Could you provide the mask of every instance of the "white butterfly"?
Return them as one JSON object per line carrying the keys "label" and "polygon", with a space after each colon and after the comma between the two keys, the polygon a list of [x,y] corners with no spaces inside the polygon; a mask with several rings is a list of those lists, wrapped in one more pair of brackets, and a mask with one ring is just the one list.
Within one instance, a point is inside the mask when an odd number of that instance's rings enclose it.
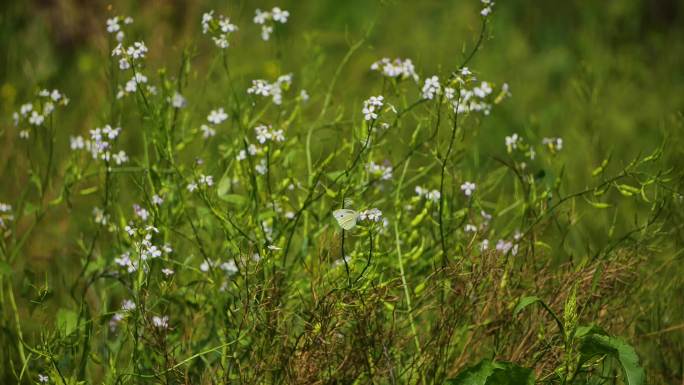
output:
{"label": "white butterfly", "polygon": [[339,209],[332,212],[339,225],[345,230],[350,230],[356,226],[359,214],[357,211],[350,209]]}

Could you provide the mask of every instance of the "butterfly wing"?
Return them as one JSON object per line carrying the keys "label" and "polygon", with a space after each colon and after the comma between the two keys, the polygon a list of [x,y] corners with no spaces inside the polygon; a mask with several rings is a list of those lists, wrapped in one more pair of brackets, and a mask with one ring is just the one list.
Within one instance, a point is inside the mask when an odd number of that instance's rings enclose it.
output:
{"label": "butterfly wing", "polygon": [[348,209],[339,209],[332,212],[339,225],[345,230],[350,230],[356,226],[356,222],[358,217],[358,213],[354,210]]}

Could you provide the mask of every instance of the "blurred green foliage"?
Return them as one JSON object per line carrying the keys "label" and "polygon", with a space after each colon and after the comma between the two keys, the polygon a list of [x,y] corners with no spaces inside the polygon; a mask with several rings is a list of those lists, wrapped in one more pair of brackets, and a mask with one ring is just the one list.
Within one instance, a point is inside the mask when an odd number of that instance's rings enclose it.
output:
{"label": "blurred green foliage", "polygon": [[[350,45],[368,33],[369,41],[344,69],[335,103],[360,105],[366,97],[380,90],[381,85],[368,70],[369,64],[382,57],[410,57],[422,73],[447,73],[456,67],[479,34],[478,1],[408,0],[283,0],[277,4],[291,11],[292,20],[273,37],[282,44],[245,46],[260,31],[251,23],[253,8],[277,5],[266,1],[119,1],[112,3],[70,0],[34,1],[3,1],[0,5],[0,132],[0,202],[16,196],[25,180],[19,164],[8,162],[10,151],[16,146],[17,134],[11,122],[11,113],[43,87],[61,89],[75,102],[62,116],[60,128],[74,135],[105,123],[108,99],[112,91],[103,86],[108,75],[108,45],[103,22],[112,15],[131,15],[136,21],[133,26],[150,48],[148,68],[177,68],[186,48],[193,57],[193,68],[188,82],[200,81],[212,64],[199,31],[201,14],[210,9],[220,10],[242,27],[232,43],[244,56],[230,58],[242,87],[252,79],[292,72],[304,89],[325,86]],[[610,154],[609,169],[619,170],[638,154],[649,154],[665,143],[667,164],[675,169],[684,166],[684,116],[684,3],[675,0],[569,1],[541,1],[499,0],[483,48],[470,65],[492,82],[509,84],[514,97],[481,125],[476,151],[464,161],[471,170],[490,169],[498,160],[484,155],[501,151],[504,136],[517,132],[534,142],[548,136],[563,136],[566,148],[558,155],[567,169],[562,171],[576,179],[568,181],[578,191],[591,184],[591,171]],[[644,309],[641,317],[630,327],[646,367],[666,381],[681,381],[682,362],[659,352],[659,344],[667,344],[671,352],[684,352],[683,328],[662,331],[683,322],[682,213],[671,212],[667,223],[678,230],[668,244],[660,245],[656,259],[648,264],[652,283],[639,290]],[[582,253],[591,255],[607,242],[607,227],[624,234],[649,208],[626,202],[601,214],[576,219],[584,225],[553,247],[559,262],[565,262]],[[64,218],[71,213],[62,210],[53,218],[56,225],[44,230],[27,250],[26,269],[40,276],[56,262],[64,262],[65,240],[76,235]],[[192,88],[187,97],[204,117],[206,107],[222,103],[229,93],[208,83],[206,88]],[[319,153],[335,145],[336,137],[316,137],[314,147]],[[68,135],[61,135],[57,148],[68,149]],[[130,148],[141,145],[131,139]]]}

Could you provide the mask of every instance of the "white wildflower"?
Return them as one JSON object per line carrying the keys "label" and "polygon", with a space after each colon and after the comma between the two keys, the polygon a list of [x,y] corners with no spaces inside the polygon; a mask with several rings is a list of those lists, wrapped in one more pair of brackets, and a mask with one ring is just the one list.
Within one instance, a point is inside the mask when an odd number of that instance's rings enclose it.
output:
{"label": "white wildflower", "polygon": [[170,101],[171,101],[172,108],[173,107],[177,109],[183,108],[186,106],[187,102],[185,98],[179,92],[175,91]]}
{"label": "white wildflower", "polygon": [[163,198],[156,194],[152,196],[152,203],[155,205],[160,206],[162,205],[164,201]]}
{"label": "white wildflower", "polygon": [[563,147],[563,139],[559,137],[555,138],[545,138],[547,137],[543,138],[542,143],[544,145],[553,153],[560,151]]}
{"label": "white wildflower", "polygon": [[167,329],[168,327],[168,316],[158,317],[160,316],[153,316],[152,318],[152,322],[155,327],[162,329]]}
{"label": "white wildflower", "polygon": [[28,121],[29,121],[30,124],[38,126],[42,124],[44,121],[44,116],[40,114],[36,111],[32,111]]}
{"label": "white wildflower", "polygon": [[230,261],[224,262],[220,265],[220,268],[228,274],[231,275],[237,272],[238,272],[238,268],[236,264],[233,260],[228,260]]}
{"label": "white wildflower", "polygon": [[273,20],[282,24],[286,23],[290,14],[289,13],[288,11],[284,10],[282,10],[278,7],[274,7],[272,10],[272,16]]}
{"label": "white wildflower", "polygon": [[214,182],[213,181],[213,176],[209,175],[206,175],[202,174],[201,176],[200,174],[199,184],[207,186],[212,186]]}
{"label": "white wildflower", "polygon": [[384,76],[392,78],[403,79],[410,78],[417,82],[419,78],[412,63],[411,59],[407,59],[403,60],[399,58],[392,60],[388,58],[384,58],[373,63],[370,68],[372,70],[381,72]]}
{"label": "white wildflower", "polygon": [[119,152],[112,155],[112,157],[117,165],[120,165],[125,163],[128,162],[129,159],[126,153],[122,150],[119,151]]}
{"label": "white wildflower", "polygon": [[421,93],[422,98],[425,99],[432,100],[441,90],[438,76],[433,76],[425,80]]}
{"label": "white wildflower", "polygon": [[509,153],[516,149],[518,145],[522,140],[523,139],[519,137],[517,133],[515,133],[510,136],[506,136],[505,139],[505,144]]}
{"label": "white wildflower", "polygon": [[373,96],[366,100],[364,103],[362,111],[365,120],[368,121],[374,120],[378,118],[378,112],[382,107],[384,103],[384,97],[380,95],[381,96]]}
{"label": "white wildflower", "polygon": [[474,183],[467,181],[466,181],[460,187],[466,196],[470,197],[475,190],[476,189],[476,185]]}
{"label": "white wildflower", "polygon": [[215,136],[216,135],[216,131],[212,128],[205,124],[202,124],[200,127],[201,132],[202,130],[202,135],[204,139]]}
{"label": "white wildflower", "polygon": [[216,125],[220,124],[228,118],[227,112],[226,114],[224,110],[222,107],[215,110],[212,110],[206,119],[211,123]]}

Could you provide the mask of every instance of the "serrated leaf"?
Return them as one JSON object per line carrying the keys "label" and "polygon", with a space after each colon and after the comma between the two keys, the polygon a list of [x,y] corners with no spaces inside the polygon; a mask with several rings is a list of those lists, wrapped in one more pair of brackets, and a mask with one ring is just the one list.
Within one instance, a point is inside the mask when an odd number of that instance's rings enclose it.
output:
{"label": "serrated leaf", "polygon": [[642,385],[645,381],[645,374],[644,370],[639,363],[638,357],[633,347],[619,338],[594,333],[587,336],[583,341],[580,347],[580,351],[585,361],[593,357],[601,355],[607,355],[616,359],[620,364],[623,370],[625,377],[625,383],[628,385]]}

